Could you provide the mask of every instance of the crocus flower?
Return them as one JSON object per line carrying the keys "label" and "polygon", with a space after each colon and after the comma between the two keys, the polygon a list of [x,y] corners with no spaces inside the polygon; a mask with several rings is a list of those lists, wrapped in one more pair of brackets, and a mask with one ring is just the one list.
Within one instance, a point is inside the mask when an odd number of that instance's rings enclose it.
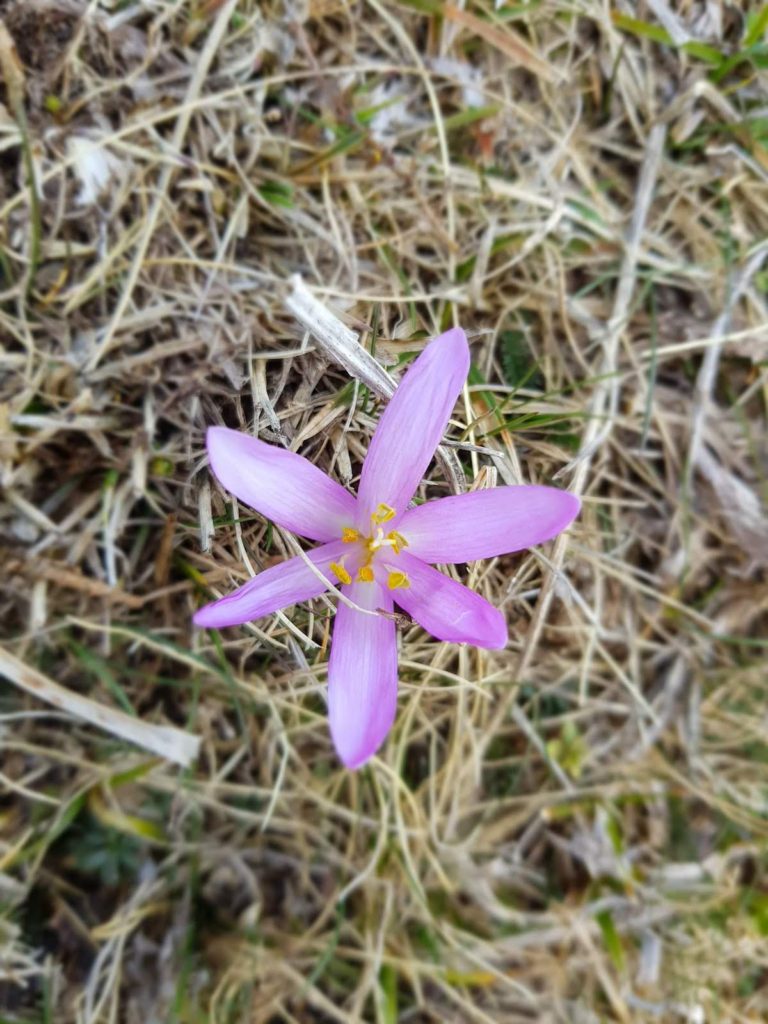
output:
{"label": "crocus flower", "polygon": [[302,456],[222,426],[207,430],[207,446],[212,470],[222,485],[246,504],[289,531],[322,543],[317,548],[266,570],[229,595],[200,609],[193,618],[197,626],[221,628],[260,618],[289,605],[316,597],[337,584],[355,607],[341,601],[336,612],[328,671],[329,724],[336,749],[344,765],[354,769],[368,760],[383,742],[395,716],[397,687],[396,626],[392,613],[395,603],[428,632],[443,641],[472,644],[486,648],[503,648],[508,640],[505,616],[479,595],[434,569],[430,563],[462,563],[518,551],[552,538],[571,522],[580,509],[579,499],[569,493],[543,486],[505,486],[431,500],[415,507],[408,507],[442,436],[469,369],[469,349],[464,331],[455,327],[432,341],[408,369],[381,417],[362,468],[357,499]]}

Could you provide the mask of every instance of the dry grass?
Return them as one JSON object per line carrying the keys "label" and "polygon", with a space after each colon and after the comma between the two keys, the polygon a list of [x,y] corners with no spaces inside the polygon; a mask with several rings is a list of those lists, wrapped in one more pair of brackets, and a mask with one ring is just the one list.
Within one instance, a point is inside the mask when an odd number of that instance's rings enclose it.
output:
{"label": "dry grass", "polygon": [[[2,0],[0,115],[0,520],[3,659],[108,708],[202,736],[200,758],[182,769],[3,682],[1,715],[0,890],[0,1020],[25,1024],[296,1024],[300,1022],[739,1022],[768,1020],[768,748],[766,741],[768,570],[766,8],[711,3],[579,4],[549,0],[494,9],[490,0],[306,0]],[[191,629],[192,610],[289,552],[292,540],[218,490],[205,468],[204,426],[221,421],[293,447],[348,484],[358,471],[380,404],[306,337],[284,302],[295,272],[389,369],[442,327],[459,321],[471,334],[474,372],[447,438],[469,484],[555,480],[584,494],[584,512],[565,540],[548,549],[468,567],[460,576],[509,612],[512,640],[506,652],[460,649],[403,627],[398,723],[379,758],[357,775],[340,770],[329,742],[323,696],[331,606],[322,600],[220,635]],[[435,463],[423,493],[446,492],[445,465]]]}

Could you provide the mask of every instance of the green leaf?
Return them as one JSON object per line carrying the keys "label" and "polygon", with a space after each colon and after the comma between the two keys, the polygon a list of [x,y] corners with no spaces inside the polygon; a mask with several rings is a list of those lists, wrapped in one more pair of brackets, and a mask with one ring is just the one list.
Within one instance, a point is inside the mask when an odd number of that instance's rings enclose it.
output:
{"label": "green leaf", "polygon": [[613,11],[610,16],[614,26],[633,35],[659,43],[668,45],[672,45],[672,40],[668,32],[659,26],[626,15],[619,12]]}
{"label": "green leaf", "polygon": [[524,332],[519,330],[508,330],[500,332],[499,339],[499,351],[503,377],[506,383],[514,387],[522,387],[532,379],[537,372],[537,367],[526,341]]}
{"label": "green leaf", "polygon": [[397,975],[392,965],[383,965],[380,971],[379,984],[381,1019],[384,1024],[397,1024],[398,1015]]}
{"label": "green leaf", "polygon": [[606,910],[599,912],[596,916],[596,921],[601,931],[605,948],[618,971],[623,972],[625,965],[625,958],[620,936],[617,930],[610,911]]}
{"label": "green leaf", "polygon": [[562,726],[559,737],[549,740],[546,745],[546,751],[551,760],[559,764],[573,779],[578,779],[581,774],[583,764],[589,752],[586,743],[572,720],[568,719]]}
{"label": "green leaf", "polygon": [[169,477],[173,475],[175,468],[174,463],[169,459],[163,456],[155,456],[150,463],[150,474],[154,476]]}
{"label": "green leaf", "polygon": [[528,16],[534,11],[538,10],[541,6],[541,0],[527,0],[524,3],[499,7],[494,11],[494,19],[504,22],[515,20],[519,20]]}
{"label": "green leaf", "polygon": [[691,56],[695,57],[705,63],[709,63],[717,67],[721,65],[724,59],[724,55],[719,51],[707,44],[694,40],[690,40],[679,48]]}
{"label": "green leaf", "polygon": [[760,42],[768,29],[768,4],[764,4],[760,9],[746,15],[746,30],[743,41],[744,46],[748,48]]}
{"label": "green leaf", "polygon": [[346,919],[346,907],[343,902],[339,902],[336,907],[336,917],[334,930],[329,941],[308,977],[302,993],[309,987],[314,985],[323,975],[333,959],[340,939],[341,928]]}
{"label": "green leaf", "polygon": [[[668,32],[662,27],[613,11],[612,20],[616,27],[631,34],[663,45],[675,47],[674,41]],[[704,43],[695,40],[691,40],[678,47],[684,52],[702,61],[719,67],[723,61],[724,57],[718,50]]]}
{"label": "green leaf", "polygon": [[442,15],[442,11],[443,5],[442,0],[398,0],[402,5],[427,15],[438,16]]}
{"label": "green leaf", "polygon": [[69,838],[66,845],[68,856],[80,872],[89,875],[95,875],[103,885],[114,886],[129,878],[134,878],[138,872],[144,846],[143,842],[134,835],[102,825],[96,817],[87,816]]}
{"label": "green leaf", "polygon": [[398,94],[382,102],[358,111],[354,115],[356,122],[362,126],[367,126],[379,112],[402,102],[403,97]]}
{"label": "green leaf", "polygon": [[109,662],[71,638],[69,644],[70,649],[86,671],[91,673],[97,677],[107,691],[110,692],[122,709],[131,716],[136,717],[136,712],[126,692],[119,682]]}
{"label": "green leaf", "polygon": [[[492,116],[501,109],[499,104],[491,104],[486,106],[476,107],[472,107],[444,118],[443,122],[444,126],[447,131],[455,130],[472,124],[476,122]],[[432,131],[437,131],[436,126],[432,125]]]}
{"label": "green leaf", "polygon": [[272,205],[288,208],[292,208],[294,204],[293,197],[293,189],[289,183],[278,181],[269,181],[259,186],[257,190],[259,194],[264,200]]}
{"label": "green leaf", "polygon": [[[534,411],[529,411],[508,418],[498,427],[485,431],[481,436],[486,437],[495,436],[505,429],[509,431],[535,430],[547,427],[551,428],[570,423],[573,419],[584,418],[587,414],[580,412],[556,413],[538,413]],[[551,431],[557,434],[557,439],[561,444],[565,434],[558,431]]]}
{"label": "green leaf", "polygon": [[571,207],[586,220],[605,227],[605,222],[599,213],[581,201],[572,199],[567,199],[565,204]]}

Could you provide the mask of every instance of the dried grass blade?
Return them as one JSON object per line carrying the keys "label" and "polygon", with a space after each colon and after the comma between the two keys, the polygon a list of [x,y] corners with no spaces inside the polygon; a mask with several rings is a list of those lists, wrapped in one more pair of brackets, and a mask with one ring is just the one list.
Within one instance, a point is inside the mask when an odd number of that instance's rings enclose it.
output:
{"label": "dried grass blade", "polygon": [[0,77],[5,83],[12,114],[16,121],[21,137],[21,146],[25,171],[28,178],[30,218],[30,234],[29,261],[24,292],[28,294],[32,286],[40,259],[42,234],[40,204],[28,123],[24,102],[25,88],[25,77],[23,67],[13,40],[1,18],[0,21]]}
{"label": "dried grass blade", "polygon": [[443,14],[446,19],[462,26],[529,71],[548,82],[553,83],[560,81],[562,77],[544,59],[534,52],[520,36],[507,26],[503,29],[497,28],[469,12],[462,10],[453,4],[448,2],[443,9]]}
{"label": "dried grass blade", "polygon": [[73,693],[26,664],[5,649],[0,646],[0,674],[15,685],[36,697],[83,720],[164,758],[187,768],[197,757],[201,741],[199,737],[170,726],[161,726],[143,722],[124,713],[107,707],[79,694]]}

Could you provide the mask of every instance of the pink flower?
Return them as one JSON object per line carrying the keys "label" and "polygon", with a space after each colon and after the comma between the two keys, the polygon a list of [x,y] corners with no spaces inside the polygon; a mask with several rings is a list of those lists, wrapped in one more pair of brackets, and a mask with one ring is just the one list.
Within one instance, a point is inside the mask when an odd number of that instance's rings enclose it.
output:
{"label": "pink flower", "polygon": [[[197,626],[219,628],[243,623],[317,596],[336,583],[353,604],[370,612],[392,612],[396,603],[427,631],[441,640],[502,649],[508,640],[504,615],[480,596],[432,568],[429,563],[461,563],[521,550],[549,539],[567,527],[580,510],[578,497],[545,486],[506,486],[438,499],[410,509],[409,504],[442,436],[469,369],[469,349],[464,331],[455,327],[432,341],[407,371],[382,416],[363,465],[357,499],[303,457],[231,429],[211,426],[206,435],[211,466],[220,483],[245,503],[289,531],[322,543],[304,558],[297,556],[265,571],[229,595],[200,609],[193,618]],[[375,753],[391,727],[396,710],[397,674],[395,622],[390,616],[360,612],[341,602],[336,614],[328,671],[330,728],[337,753],[348,768],[358,768]]]}

